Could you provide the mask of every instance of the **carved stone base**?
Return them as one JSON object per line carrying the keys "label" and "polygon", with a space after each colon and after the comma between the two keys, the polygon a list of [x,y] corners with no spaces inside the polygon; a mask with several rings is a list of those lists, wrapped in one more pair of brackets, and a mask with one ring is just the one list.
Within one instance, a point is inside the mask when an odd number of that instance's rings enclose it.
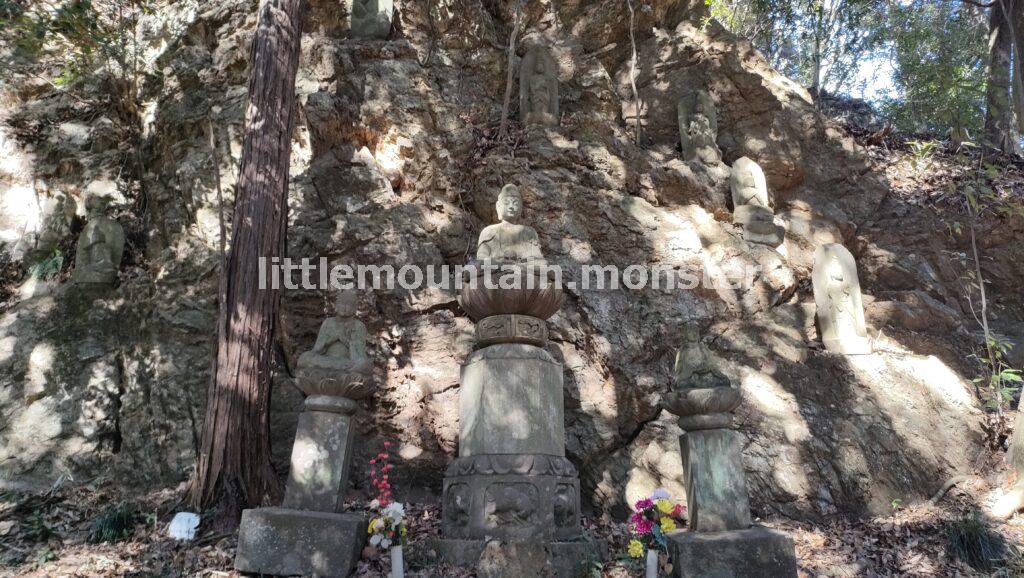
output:
{"label": "carved stone base", "polygon": [[579,482],[576,468],[564,457],[545,455],[479,455],[456,459],[447,470],[443,486],[443,535],[448,538],[475,539],[491,538],[504,541],[563,540],[578,537],[580,533]]}
{"label": "carved stone base", "polygon": [[480,320],[476,326],[477,347],[481,347],[501,343],[524,343],[543,347],[546,343],[548,334],[546,322],[539,318],[523,315],[493,315]]}
{"label": "carved stone base", "polygon": [[[516,576],[530,575],[538,577],[575,578],[590,576],[593,564],[603,558],[604,544],[588,541],[570,541],[532,542],[512,544],[504,543],[493,549],[498,551],[499,556],[489,556],[491,548],[486,540],[437,539],[431,543],[429,550],[437,555],[435,560],[426,560],[427,564],[441,562],[476,570],[479,577]],[[530,556],[520,555],[525,550],[529,550]]]}
{"label": "carved stone base", "polygon": [[300,575],[344,578],[349,575],[367,538],[367,519],[360,515],[305,511],[281,508],[244,509],[239,530],[239,537],[234,566],[236,570],[261,574],[287,576]]}
{"label": "carved stone base", "polygon": [[733,222],[743,227],[743,238],[749,242],[764,244],[775,248],[783,242],[786,229],[774,223],[774,215],[770,208],[753,205],[741,205],[734,210]]}
{"label": "carved stone base", "polygon": [[798,574],[793,540],[785,533],[758,526],[754,526],[746,529],[718,532],[696,532],[684,531],[669,533],[667,537],[669,554],[677,562],[673,566],[673,578],[749,578],[753,577],[796,578]]}

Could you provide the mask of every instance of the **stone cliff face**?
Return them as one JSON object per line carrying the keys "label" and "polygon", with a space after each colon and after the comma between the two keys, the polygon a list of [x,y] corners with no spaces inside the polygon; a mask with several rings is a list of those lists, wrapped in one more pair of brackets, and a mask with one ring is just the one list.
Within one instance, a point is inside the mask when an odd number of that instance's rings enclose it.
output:
{"label": "stone cliff face", "polygon": [[[534,44],[548,45],[558,62],[562,120],[558,128],[525,132],[513,121],[511,144],[496,141],[506,70],[509,9],[499,2],[439,0],[403,3],[390,41],[348,40],[340,3],[312,1],[297,86],[301,121],[294,133],[288,255],[352,265],[462,265],[472,253],[479,230],[493,220],[493,203],[502,183],[517,183],[525,198],[525,222],[537,229],[548,260],[574,271],[582,264],[655,264],[722,275],[741,264],[762,268],[750,290],[573,290],[551,324],[550,353],[565,365],[566,449],[581,472],[584,502],[614,513],[658,485],[683,493],[676,424],[658,405],[671,383],[671,364],[685,321],[700,321],[718,359],[745,390],[737,421],[747,440],[744,456],[755,511],[804,517],[887,508],[892,500],[928,497],[950,476],[970,471],[984,453],[984,417],[967,383],[973,376],[956,269],[941,242],[921,239],[901,248],[899,225],[886,220],[888,182],[851,139],[817,113],[808,94],[770,68],[750,46],[704,18],[703,2],[651,1],[636,11],[641,141],[635,144],[628,11],[623,2],[530,2],[519,55]],[[187,477],[201,417],[213,331],[220,207],[214,161],[230,208],[245,99],[246,64],[257,4],[250,0],[223,0],[210,3],[170,2],[145,25],[154,49],[145,84],[144,145],[136,152],[107,130],[95,110],[40,88],[9,88],[6,146],[24,156],[26,170],[4,173],[8,190],[62,191],[78,199],[93,187],[122,190],[121,219],[129,233],[128,257],[118,288],[92,294],[54,281],[23,288],[0,318],[0,394],[3,481],[10,484],[49,483],[65,473],[77,479],[109,469],[150,484]],[[413,500],[435,495],[458,440],[458,367],[471,350],[473,324],[457,304],[455,291],[365,292],[359,312],[369,329],[379,393],[361,408],[366,456],[386,438],[398,441],[403,459],[398,476]],[[675,102],[698,88],[710,91],[719,113],[719,144],[726,164],[746,155],[764,166],[775,210],[788,229],[779,251],[745,242],[730,219],[727,164],[707,165],[680,159]],[[873,356],[843,357],[823,352],[816,336],[810,278],[814,247],[842,241],[858,256],[870,321],[885,347]],[[309,348],[332,300],[327,292],[286,291],[281,322],[281,376],[275,388],[274,451],[288,456],[300,394],[284,380],[299,353]],[[141,155],[141,190],[127,188],[116,170],[135,154]],[[81,124],[80,145],[59,136]],[[354,481],[364,488],[366,474],[357,455]],[[206,127],[213,127],[218,155],[212,155]]]}

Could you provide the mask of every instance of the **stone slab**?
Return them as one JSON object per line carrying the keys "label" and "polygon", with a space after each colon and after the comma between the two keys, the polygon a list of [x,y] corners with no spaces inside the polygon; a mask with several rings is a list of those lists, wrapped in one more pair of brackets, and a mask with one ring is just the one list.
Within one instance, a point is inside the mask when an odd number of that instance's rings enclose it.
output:
{"label": "stone slab", "polygon": [[361,515],[303,511],[280,508],[260,508],[243,510],[234,567],[237,571],[286,576],[296,575],[344,578],[348,576],[359,556],[367,536],[367,519]]}
{"label": "stone slab", "polygon": [[564,456],[563,367],[544,349],[527,344],[504,343],[486,347],[474,352],[462,366],[460,382],[460,457],[487,454],[540,454]]}
{"label": "stone slab", "polygon": [[673,577],[678,578],[796,578],[798,574],[794,543],[786,533],[758,526],[746,529],[721,532],[699,532],[683,531],[670,533],[667,537],[669,554],[673,561]]}
{"label": "stone slab", "polygon": [[348,480],[355,435],[353,416],[323,411],[305,411],[300,415],[291,456],[291,464],[282,507],[290,509],[326,512],[336,512],[341,509]]}
{"label": "stone slab", "polygon": [[[604,544],[592,541],[518,542],[500,542],[480,540],[436,539],[428,548],[428,556],[433,559],[425,562],[442,562],[476,570],[479,576],[490,578],[576,578],[592,575],[593,564],[603,559]],[[514,552],[531,550],[531,556],[517,556]]]}
{"label": "stone slab", "polygon": [[684,470],[686,474],[687,501],[690,528],[696,532],[714,532],[750,528],[751,520],[748,493],[742,461],[740,436],[737,432],[726,429],[708,429],[688,432],[680,437],[680,445]]}

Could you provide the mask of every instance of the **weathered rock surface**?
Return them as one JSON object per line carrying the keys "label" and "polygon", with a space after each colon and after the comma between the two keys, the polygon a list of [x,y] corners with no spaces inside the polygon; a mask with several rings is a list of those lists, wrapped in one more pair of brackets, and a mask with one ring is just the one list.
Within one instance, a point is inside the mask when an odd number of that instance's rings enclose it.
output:
{"label": "weathered rock surface", "polygon": [[[395,17],[400,24],[387,42],[347,39],[337,3],[312,1],[298,82],[302,123],[295,128],[288,254],[353,265],[463,264],[492,215],[496,192],[507,182],[518,185],[547,260],[575,272],[581,264],[654,264],[702,271],[722,281],[744,264],[763,268],[748,290],[701,286],[691,290],[570,290],[566,303],[549,322],[549,353],[564,366],[566,455],[580,470],[584,503],[622,515],[625,506],[658,485],[683,495],[678,426],[659,406],[671,383],[673,354],[687,320],[708,328],[711,349],[744,390],[736,417],[754,513],[778,512],[802,517],[877,509],[931,495],[949,476],[969,471],[983,448],[982,414],[970,395],[957,334],[937,335],[926,351],[897,331],[886,350],[854,360],[823,353],[815,328],[809,281],[815,243],[844,242],[858,258],[864,294],[933,309],[885,293],[919,290],[962,317],[954,279],[945,277],[939,247],[911,257],[877,213],[888,186],[847,135],[816,113],[807,93],[774,71],[750,46],[712,23],[702,30],[703,2],[659,1],[639,15],[639,34],[642,147],[637,147],[622,115],[633,102],[628,80],[628,15],[622,2],[530,2],[527,40],[546,42],[558,66],[561,126],[533,130],[513,148],[494,142],[505,81],[506,20],[468,0],[403,3]],[[255,0],[220,0],[200,5],[178,1],[146,22],[152,48],[143,157],[147,218],[126,224],[129,248],[119,286],[87,299],[63,285],[15,302],[0,315],[1,476],[8,483],[50,483],[66,471],[90,474],[109,469],[178,480],[187,475],[205,395],[214,319],[220,208],[206,126],[215,133],[226,207],[230,207],[244,109],[247,51],[254,24]],[[458,367],[471,353],[474,325],[458,306],[454,290],[374,291],[362,296],[377,393],[361,405],[353,482],[365,488],[365,459],[385,437],[397,440],[410,499],[439,495],[442,473],[458,445]],[[122,156],[95,115],[64,97],[41,99],[16,95],[17,126],[38,126],[39,138],[19,131],[19,150],[36,150],[35,176],[75,196],[108,182]],[[728,168],[680,160],[676,114],[679,96],[696,88],[710,91],[718,111],[718,144],[726,163],[747,155],[763,167],[786,237],[779,249],[746,243],[727,212]],[[283,359],[290,366],[313,344],[318,326],[329,313],[330,292],[286,291],[281,327]],[[289,453],[301,395],[288,385],[275,386],[274,445],[281,458]],[[1016,262],[995,276],[996,289],[1012,294]],[[84,123],[61,139],[52,118]],[[936,331],[906,317],[914,331]],[[896,311],[885,322],[902,323]]]}

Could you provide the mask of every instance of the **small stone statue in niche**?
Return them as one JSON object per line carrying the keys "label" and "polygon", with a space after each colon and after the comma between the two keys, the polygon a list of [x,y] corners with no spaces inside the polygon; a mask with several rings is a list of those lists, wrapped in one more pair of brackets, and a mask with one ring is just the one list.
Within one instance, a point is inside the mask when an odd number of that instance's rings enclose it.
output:
{"label": "small stone statue in niche", "polygon": [[350,33],[353,38],[374,39],[386,39],[390,33],[394,11],[393,0],[351,0],[351,10]]}
{"label": "small stone statue in niche", "polygon": [[368,374],[372,365],[366,355],[367,330],[365,326],[356,316],[357,293],[352,290],[342,290],[337,293],[335,316],[325,320],[320,327],[316,341],[312,349],[300,355],[296,365],[299,370],[325,371],[339,373]]}
{"label": "small stone statue in niche", "polygon": [[545,263],[541,250],[538,235],[533,228],[517,223],[522,215],[523,205],[522,198],[518,188],[514,185],[508,184],[501,189],[496,204],[496,211],[500,222],[484,228],[479,235],[476,255],[479,260],[500,263],[528,263],[541,265]]}
{"label": "small stone statue in niche", "polygon": [[528,51],[521,62],[520,73],[520,108],[521,122],[525,125],[534,124],[548,126],[557,126],[559,122],[559,92],[557,64],[549,52],[541,47],[534,47]]}
{"label": "small stone statue in niche", "polygon": [[105,199],[93,196],[89,198],[85,204],[90,219],[80,234],[76,250],[76,259],[72,282],[78,284],[112,284],[117,278],[118,271],[123,255],[125,240],[124,230],[119,223],[103,214],[107,204]]}

